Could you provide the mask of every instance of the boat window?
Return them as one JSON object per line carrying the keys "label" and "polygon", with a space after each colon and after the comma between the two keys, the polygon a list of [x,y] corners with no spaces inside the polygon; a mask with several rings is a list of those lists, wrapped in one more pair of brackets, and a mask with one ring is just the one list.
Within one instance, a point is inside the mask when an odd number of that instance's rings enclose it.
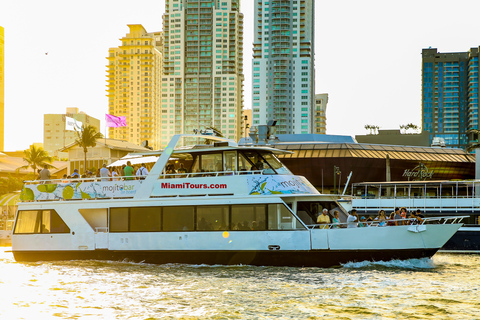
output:
{"label": "boat window", "polygon": [[282,204],[268,204],[268,230],[287,230],[302,229],[306,229],[297,218]]}
{"label": "boat window", "polygon": [[110,232],[128,232],[128,223],[129,209],[127,208],[111,208],[110,211]]}
{"label": "boat window", "polygon": [[69,228],[56,212],[55,210],[49,210],[33,211],[23,210],[18,212],[16,225],[14,233],[18,234],[27,233],[71,233]]}
{"label": "boat window", "polygon": [[225,152],[224,153],[224,171],[236,171],[236,151],[227,151]]}
{"label": "boat window", "polygon": [[229,208],[226,204],[225,206],[197,206],[197,226],[196,230],[200,231],[223,230],[228,230],[229,220]]}
{"label": "boat window", "polygon": [[261,170],[265,169],[264,166],[266,164],[264,164],[262,159],[257,152],[252,150],[253,151],[242,151],[242,152],[246,159],[248,159],[248,165],[247,170],[255,171],[256,170]]}
{"label": "boat window", "polygon": [[108,222],[107,224],[108,218],[108,210],[105,208],[96,208],[94,209],[80,209],[78,210],[82,216],[89,224],[92,228],[94,230],[99,227],[104,228],[108,226]]}
{"label": "boat window", "polygon": [[181,207],[163,207],[163,231],[194,231],[194,216],[195,206],[183,206]]}
{"label": "boat window", "polygon": [[278,159],[274,154],[266,152],[262,153],[261,154],[263,158],[263,159],[267,162],[270,167],[271,168],[265,167],[264,174],[274,174],[275,172],[278,174],[286,174],[290,175],[292,174]]}
{"label": "boat window", "polygon": [[215,172],[222,171],[222,154],[218,153],[219,154],[205,154],[201,155],[201,169],[205,172]]}
{"label": "boat window", "polygon": [[266,205],[232,205],[231,226],[231,230],[265,230],[266,222]]}
{"label": "boat window", "polygon": [[28,211],[24,210],[26,211],[19,211],[17,216],[17,220],[15,228],[14,233],[18,234],[19,233],[39,233],[40,229],[40,224],[36,222],[40,221],[39,220],[38,216],[40,215],[40,211]]}
{"label": "boat window", "polygon": [[[189,172],[194,173],[201,172],[200,165],[200,155],[195,155],[194,161],[191,168]],[[197,175],[193,175],[194,178]]]}
{"label": "boat window", "polygon": [[130,222],[129,232],[152,232],[161,231],[161,207],[137,207],[130,209],[130,214],[129,218]]}
{"label": "boat window", "polygon": [[243,154],[239,152],[238,155],[238,159],[239,171],[249,171],[253,164],[252,162],[251,164]]}

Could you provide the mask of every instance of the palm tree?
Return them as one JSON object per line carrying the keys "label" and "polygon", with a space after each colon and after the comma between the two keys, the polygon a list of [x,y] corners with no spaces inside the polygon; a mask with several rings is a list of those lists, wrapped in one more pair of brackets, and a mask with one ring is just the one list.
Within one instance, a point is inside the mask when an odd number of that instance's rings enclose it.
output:
{"label": "palm tree", "polygon": [[88,125],[83,124],[79,132],[76,128],[75,130],[77,137],[76,142],[79,146],[83,148],[84,154],[84,172],[86,172],[87,166],[87,155],[88,147],[96,147],[96,140],[103,138],[103,133],[97,132],[95,127]]}
{"label": "palm tree", "polygon": [[16,170],[23,169],[28,169],[30,166],[33,170],[34,178],[37,172],[37,168],[43,168],[46,164],[47,168],[56,168],[50,164],[53,160],[44,149],[40,147],[38,148],[33,145],[29,147],[31,148],[24,151],[25,157],[22,159],[29,164],[20,167]]}

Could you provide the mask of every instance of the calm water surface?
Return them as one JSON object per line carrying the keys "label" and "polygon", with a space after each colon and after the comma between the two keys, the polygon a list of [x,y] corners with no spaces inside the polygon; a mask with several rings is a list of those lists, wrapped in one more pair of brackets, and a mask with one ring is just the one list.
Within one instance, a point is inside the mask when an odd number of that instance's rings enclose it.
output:
{"label": "calm water surface", "polygon": [[223,266],[155,265],[124,262],[92,261],[75,261],[32,263],[16,263],[8,248],[0,249],[0,319],[276,319],[310,319],[325,318],[348,319],[388,319],[392,318],[419,319],[480,319],[480,255],[437,254],[431,259],[396,261],[385,263],[352,263],[339,268],[299,268],[281,267]]}

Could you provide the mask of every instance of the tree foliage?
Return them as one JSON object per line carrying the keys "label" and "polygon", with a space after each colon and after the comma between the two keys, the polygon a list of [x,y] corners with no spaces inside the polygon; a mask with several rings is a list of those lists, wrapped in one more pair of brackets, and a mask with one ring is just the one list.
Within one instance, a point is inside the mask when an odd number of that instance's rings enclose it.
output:
{"label": "tree foliage", "polygon": [[95,127],[88,125],[83,124],[80,130],[75,129],[76,137],[77,135],[75,142],[83,149],[84,153],[84,171],[86,171],[87,165],[87,153],[89,147],[95,147],[97,140],[103,138],[103,134],[97,131]]}
{"label": "tree foliage", "polygon": [[374,134],[378,134],[378,130],[380,127],[376,125],[370,125],[368,124],[363,127],[367,130],[369,130],[369,134],[373,135]]}
{"label": "tree foliage", "polygon": [[31,167],[35,176],[37,172],[37,168],[43,168],[46,164],[48,168],[55,168],[51,163],[53,162],[53,158],[49,156],[47,151],[40,147],[38,148],[33,145],[28,149],[24,150],[25,157],[22,158],[28,164],[18,168],[17,170],[22,169],[27,169]]}
{"label": "tree foliage", "polygon": [[414,130],[414,132],[418,132],[420,129],[420,127],[412,123],[410,123],[408,124],[399,126],[402,133],[408,133],[409,129]]}
{"label": "tree foliage", "polygon": [[0,178],[0,194],[5,194],[20,190],[22,189],[23,183],[22,179],[17,177],[15,177],[9,174],[6,178]]}

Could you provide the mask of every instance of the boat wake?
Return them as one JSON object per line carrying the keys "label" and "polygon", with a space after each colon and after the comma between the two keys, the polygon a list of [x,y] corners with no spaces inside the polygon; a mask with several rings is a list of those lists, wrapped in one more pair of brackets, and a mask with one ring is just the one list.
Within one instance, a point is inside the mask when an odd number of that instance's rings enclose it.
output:
{"label": "boat wake", "polygon": [[375,267],[382,267],[399,269],[433,269],[437,267],[433,260],[429,258],[423,258],[419,259],[396,260],[384,261],[375,261],[349,262],[341,265],[343,268],[358,269],[363,269]]}

